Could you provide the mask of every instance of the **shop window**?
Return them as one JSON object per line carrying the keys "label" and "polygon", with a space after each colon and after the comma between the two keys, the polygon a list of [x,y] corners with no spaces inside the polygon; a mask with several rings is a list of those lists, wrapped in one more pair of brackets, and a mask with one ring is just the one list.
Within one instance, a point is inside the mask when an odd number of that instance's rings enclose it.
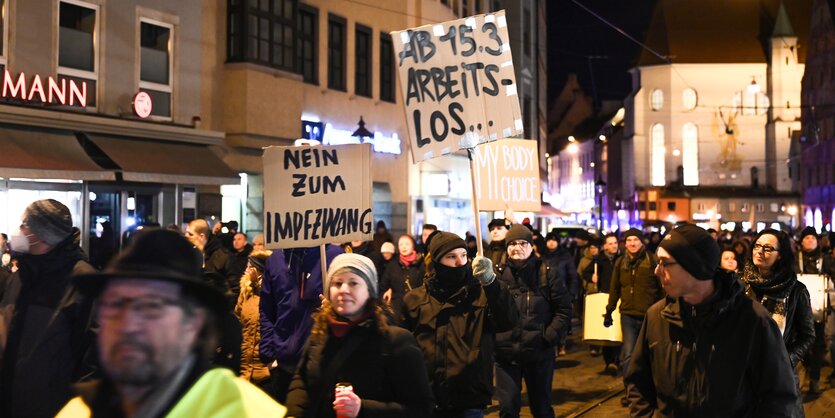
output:
{"label": "shop window", "polygon": [[396,103],[395,92],[395,61],[391,36],[386,33],[382,33],[380,40],[380,100]]}
{"label": "shop window", "polygon": [[151,115],[170,119],[172,115],[172,78],[173,25],[142,18],[140,22],[140,80],[139,84],[140,90],[148,93],[151,97],[153,105]]}
{"label": "shop window", "polygon": [[295,32],[297,0],[228,0],[228,61],[233,62],[251,62],[285,70],[296,71],[296,36]]}
{"label": "shop window", "polygon": [[355,94],[360,96],[371,97],[372,89],[372,73],[371,69],[372,55],[372,32],[371,28],[356,23],[355,36]]}
{"label": "shop window", "polygon": [[658,111],[662,109],[664,104],[664,95],[662,90],[658,89],[654,89],[651,93],[650,100],[650,106],[653,111]]}
{"label": "shop window", "polygon": [[346,23],[345,19],[334,15],[330,15],[328,23],[328,88],[342,91],[346,91],[346,73],[345,69],[346,65],[345,53],[346,49],[345,29]]}
{"label": "shop window", "polygon": [[652,126],[650,133],[651,139],[651,165],[650,172],[652,186],[665,186],[665,142],[663,125],[659,124],[656,124]]}
{"label": "shop window", "polygon": [[298,55],[297,59],[299,67],[298,71],[303,77],[304,82],[312,84],[318,84],[318,23],[318,9],[302,4],[299,5],[298,22],[298,47],[297,51]]}
{"label": "shop window", "polygon": [[682,127],[682,140],[683,144],[682,148],[683,176],[683,184],[689,186],[697,186],[699,183],[699,158],[698,129],[695,124],[688,122]]}
{"label": "shop window", "polygon": [[59,4],[58,31],[58,80],[74,81],[79,85],[85,82],[87,86],[86,103],[88,107],[96,107],[96,88],[98,73],[98,6],[74,0],[61,0]]}
{"label": "shop window", "polygon": [[682,105],[685,110],[692,110],[696,108],[698,100],[696,91],[692,88],[685,88],[682,93]]}

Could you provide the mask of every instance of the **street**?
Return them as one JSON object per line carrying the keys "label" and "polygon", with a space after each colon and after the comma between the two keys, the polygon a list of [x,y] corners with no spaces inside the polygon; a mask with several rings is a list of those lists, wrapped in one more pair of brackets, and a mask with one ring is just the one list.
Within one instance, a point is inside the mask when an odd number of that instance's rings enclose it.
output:
{"label": "street", "polygon": [[[560,357],[557,361],[552,397],[553,403],[557,417],[610,418],[621,418],[628,417],[627,408],[620,406],[620,399],[623,394],[622,379],[603,372],[603,359],[599,356],[592,356],[586,344],[582,342],[582,327],[574,319],[573,335],[568,338],[567,355]],[[822,394],[816,399],[806,399],[804,406],[807,418],[835,417],[835,388],[821,380]],[[499,418],[498,404],[496,400],[487,410],[486,418]],[[523,395],[523,406],[520,416],[524,418],[532,417],[526,401]],[[821,373],[824,378],[831,372],[832,368],[826,365]],[[801,376],[805,377],[801,366]],[[809,387],[804,385],[804,393]]]}

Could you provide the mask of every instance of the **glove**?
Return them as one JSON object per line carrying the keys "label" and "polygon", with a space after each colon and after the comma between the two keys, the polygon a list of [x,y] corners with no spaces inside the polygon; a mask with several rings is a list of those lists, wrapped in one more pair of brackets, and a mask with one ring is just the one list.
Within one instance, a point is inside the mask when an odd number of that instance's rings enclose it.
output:
{"label": "glove", "polygon": [[479,281],[482,286],[488,286],[495,280],[496,276],[493,270],[493,264],[491,259],[481,256],[476,256],[472,262],[473,274],[475,278]]}
{"label": "glove", "polygon": [[603,314],[604,321],[603,323],[605,328],[611,327],[613,324],[613,319],[611,313],[605,313],[607,314]]}

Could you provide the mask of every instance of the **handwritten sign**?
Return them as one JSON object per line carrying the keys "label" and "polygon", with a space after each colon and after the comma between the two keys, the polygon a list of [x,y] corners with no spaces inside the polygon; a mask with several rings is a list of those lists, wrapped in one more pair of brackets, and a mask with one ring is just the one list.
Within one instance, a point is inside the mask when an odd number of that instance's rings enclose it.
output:
{"label": "handwritten sign", "polygon": [[477,177],[476,196],[480,210],[506,210],[508,206],[517,211],[531,211],[536,212],[541,209],[540,186],[538,157],[536,141],[523,139],[507,139],[478,146],[475,151],[475,158]]}
{"label": "handwritten sign", "polygon": [[371,144],[358,144],[356,145],[288,147],[275,146],[265,149],[263,157],[265,204],[265,246],[269,249],[308,247],[329,243],[372,239],[373,230],[371,164]]}
{"label": "handwritten sign", "polygon": [[401,90],[404,99],[413,161],[418,162],[486,142],[523,133],[523,127],[504,11],[482,15],[400,31],[392,32],[395,47]]}

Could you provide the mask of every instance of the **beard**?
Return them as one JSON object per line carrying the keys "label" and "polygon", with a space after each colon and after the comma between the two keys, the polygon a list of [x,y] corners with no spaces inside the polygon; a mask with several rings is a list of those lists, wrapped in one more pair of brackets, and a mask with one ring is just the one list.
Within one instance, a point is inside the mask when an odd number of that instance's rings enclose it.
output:
{"label": "beard", "polygon": [[160,378],[161,368],[156,361],[156,354],[152,347],[139,341],[134,338],[126,337],[112,346],[108,352],[106,358],[102,358],[102,363],[108,377],[116,384],[128,386],[147,386],[156,383]]}

